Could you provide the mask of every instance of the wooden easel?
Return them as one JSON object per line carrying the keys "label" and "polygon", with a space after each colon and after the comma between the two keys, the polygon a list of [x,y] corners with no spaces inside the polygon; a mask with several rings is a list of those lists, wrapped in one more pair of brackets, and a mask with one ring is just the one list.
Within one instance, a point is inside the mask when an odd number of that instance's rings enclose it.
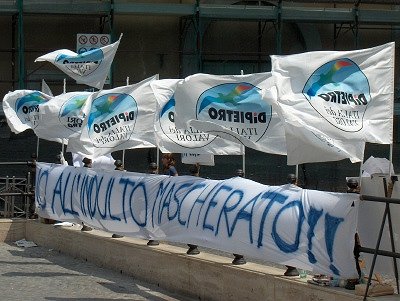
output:
{"label": "wooden easel", "polygon": [[[396,176],[391,176],[391,183],[389,183],[389,190],[387,183],[386,178],[383,178],[383,182],[385,194],[385,197],[378,197],[374,196],[362,195],[360,197],[361,200],[366,201],[378,202],[385,203],[385,210],[383,216],[381,225],[375,249],[362,247],[360,248],[360,252],[368,253],[369,254],[373,254],[373,258],[369,274],[366,288],[363,301],[367,300],[368,291],[371,284],[371,280],[373,275],[377,256],[379,255],[393,258],[394,271],[396,280],[397,288],[397,292],[400,293],[399,286],[399,280],[398,273],[397,262],[396,258],[400,258],[400,253],[396,253],[395,249],[393,229],[390,208],[390,204],[396,204],[400,205],[400,199],[395,199],[391,198],[392,191],[394,183],[398,180]],[[390,239],[391,245],[391,251],[387,251],[379,249],[382,237],[384,227],[386,222],[386,217],[388,221]]]}

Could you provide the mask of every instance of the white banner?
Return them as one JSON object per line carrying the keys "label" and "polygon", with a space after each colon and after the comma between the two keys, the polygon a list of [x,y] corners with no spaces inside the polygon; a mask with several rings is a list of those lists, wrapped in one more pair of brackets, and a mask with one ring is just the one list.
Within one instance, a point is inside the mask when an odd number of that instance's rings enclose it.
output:
{"label": "white banner", "polygon": [[196,164],[208,166],[215,166],[214,157],[214,155],[212,154],[206,154],[186,153],[182,153],[181,156],[181,162],[185,164]]}
{"label": "white banner", "polygon": [[185,122],[190,126],[211,134],[217,135],[225,139],[241,143],[246,146],[261,151],[274,154],[286,155],[286,148],[283,124],[270,104],[263,99],[262,89],[270,88],[273,83],[270,72],[244,75],[227,75],[221,76],[205,74],[197,74],[187,77],[177,88],[175,93],[177,122]]}
{"label": "white banner", "polygon": [[35,129],[39,124],[43,115],[42,112],[42,106],[48,102],[52,97],[39,91],[29,90],[16,90],[8,93],[4,96],[2,105],[4,113],[7,119],[7,123],[12,131],[17,134],[29,129]]}
{"label": "white banner", "polygon": [[156,144],[154,130],[154,117],[156,109],[156,101],[154,95],[150,86],[150,82],[158,78],[158,74],[136,84],[93,93],[89,99],[87,100],[88,104],[85,109],[86,118],[82,126],[82,133],[70,137],[67,150],[92,159],[114,151],[133,148],[144,148],[155,147]]}
{"label": "white banner", "polygon": [[47,61],[53,64],[58,68],[69,76],[77,81],[77,83],[84,84],[100,89],[102,89],[122,37],[122,33],[119,40],[114,43],[97,49],[93,49],[79,54],[67,49],[57,50],[37,58],[34,62]]}
{"label": "white banner", "polygon": [[40,216],[57,220],[81,222],[102,230],[133,237],[189,243],[296,267],[327,275],[335,275],[345,278],[355,278],[356,272],[353,251],[358,208],[358,195],[306,190],[289,184],[282,186],[268,186],[239,177],[219,181],[187,176],[171,177],[167,176],[71,167],[56,164],[38,163],[36,174],[36,205]]}
{"label": "white banner", "polygon": [[[288,161],[295,152],[304,153],[302,149],[293,150],[293,145],[307,145],[312,148],[310,141],[321,141],[326,144],[330,143],[342,150],[346,148],[351,144],[357,144],[358,151],[364,148],[363,142],[368,142],[386,144],[392,143],[393,134],[394,60],[394,43],[389,43],[384,45],[368,49],[352,51],[323,51],[281,56],[271,56],[272,62],[272,72],[276,80],[277,94],[277,104],[279,113],[284,120],[288,146]],[[315,160],[300,162],[292,159],[292,163],[329,161],[319,157],[323,152],[314,152],[309,153]],[[352,157],[359,159],[354,161],[360,161],[363,157],[353,152]],[[302,140],[302,136],[308,136],[307,140]],[[323,149],[329,148],[324,145]]]}
{"label": "white banner", "polygon": [[202,132],[190,126],[185,126],[183,121],[179,124],[182,126],[177,126],[175,121],[176,113],[176,106],[174,94],[177,86],[183,80],[179,79],[166,79],[151,82],[151,86],[158,103],[155,123],[155,129],[158,145],[162,153],[177,153],[192,152],[200,154],[233,155],[238,155],[242,153],[239,144],[217,137],[208,133]]}

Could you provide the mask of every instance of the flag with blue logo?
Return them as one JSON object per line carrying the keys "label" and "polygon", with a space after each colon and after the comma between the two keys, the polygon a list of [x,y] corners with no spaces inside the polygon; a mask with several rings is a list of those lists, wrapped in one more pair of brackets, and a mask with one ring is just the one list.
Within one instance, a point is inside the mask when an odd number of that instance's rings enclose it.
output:
{"label": "flag with blue logo", "polygon": [[119,40],[112,44],[99,48],[90,50],[79,54],[67,49],[57,50],[39,57],[34,61],[36,62],[47,61],[53,64],[62,71],[72,78],[76,80],[78,84],[83,84],[100,89],[102,89],[104,85],[122,36],[122,33]]}
{"label": "flag with blue logo", "polygon": [[86,117],[83,123],[81,132],[71,136],[69,140],[67,150],[92,159],[118,150],[137,148],[142,148],[155,147],[156,143],[154,131],[154,117],[156,109],[156,101],[150,83],[154,80],[158,79],[158,74],[135,84],[116,88],[109,90],[102,90],[91,94],[87,101],[88,104],[83,111]]}
{"label": "flag with blue logo", "polygon": [[43,106],[52,99],[52,97],[39,91],[31,90],[16,90],[8,93],[4,96],[2,106],[3,104],[3,110],[10,128],[13,132],[17,134],[29,129],[35,129],[42,122],[43,110]]}
{"label": "flag with blue logo", "polygon": [[87,104],[86,101],[92,93],[90,92],[83,92],[77,91],[75,92],[70,92],[62,94],[56,96],[41,106],[41,117],[37,126],[33,129],[35,133],[39,138],[66,144],[68,139],[73,135],[80,134],[86,114],[84,109]]}
{"label": "flag with blue logo", "polygon": [[323,51],[281,56],[271,56],[272,62],[272,72],[276,81],[277,96],[276,108],[285,124],[288,152],[288,162],[295,164],[309,162],[335,161],[339,158],[351,158],[353,162],[362,160],[365,142],[384,144],[392,144],[393,136],[394,78],[394,43],[389,43],[373,48],[351,51]]}
{"label": "flag with blue logo", "polygon": [[163,153],[189,153],[204,154],[227,155],[238,155],[242,154],[241,148],[239,144],[199,130],[191,126],[177,126],[175,122],[176,114],[176,104],[174,95],[176,88],[183,80],[181,79],[163,79],[150,83],[157,101],[157,110],[154,124],[157,141],[158,146]]}
{"label": "flag with blue logo", "polygon": [[85,114],[83,112],[83,107],[91,92],[70,92],[53,97],[42,92],[30,90],[17,90],[7,94],[3,100],[3,105],[4,111],[11,129],[14,133],[19,133],[31,128],[39,138],[47,140],[61,143],[76,133],[80,133]]}
{"label": "flag with blue logo", "polygon": [[184,122],[188,125],[209,134],[216,135],[220,137],[266,153],[286,155],[286,148],[283,124],[272,107],[263,97],[262,90],[271,87],[273,81],[270,72],[244,75],[223,75],[197,74],[187,77],[177,88],[175,93],[177,122]]}

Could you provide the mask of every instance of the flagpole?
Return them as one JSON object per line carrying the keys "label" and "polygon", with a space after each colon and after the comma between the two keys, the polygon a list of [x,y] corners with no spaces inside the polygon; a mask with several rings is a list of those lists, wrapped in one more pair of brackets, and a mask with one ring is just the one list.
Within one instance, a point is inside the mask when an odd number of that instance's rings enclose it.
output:
{"label": "flagpole", "polygon": [[41,138],[37,137],[36,152],[36,156],[38,160],[39,156],[39,145],[40,141],[39,141],[40,139]]}
{"label": "flagpole", "polygon": [[[124,167],[125,165],[125,149],[123,149],[122,152],[122,161]],[[128,87],[130,79],[129,77],[126,77],[126,84]]]}
{"label": "flagpole", "polygon": [[[66,92],[66,78],[64,78],[63,81],[63,94],[67,93]],[[64,149],[65,145],[64,138],[62,138],[62,145],[61,152],[63,156],[64,154]]]}
{"label": "flagpole", "polygon": [[393,152],[393,143],[390,144],[389,160],[389,175],[392,176],[392,172],[393,172],[392,168]]}
{"label": "flagpole", "polygon": [[[241,147],[242,157],[242,169],[245,176],[246,176],[245,167],[245,147],[242,143]],[[241,73],[241,75],[244,75],[244,72],[242,68]]]}
{"label": "flagpole", "polygon": [[[359,181],[358,186],[361,192],[362,173],[362,168],[364,160],[364,154],[363,152],[362,160],[360,164],[359,178],[358,183]],[[364,148],[365,146],[365,141],[364,143]]]}

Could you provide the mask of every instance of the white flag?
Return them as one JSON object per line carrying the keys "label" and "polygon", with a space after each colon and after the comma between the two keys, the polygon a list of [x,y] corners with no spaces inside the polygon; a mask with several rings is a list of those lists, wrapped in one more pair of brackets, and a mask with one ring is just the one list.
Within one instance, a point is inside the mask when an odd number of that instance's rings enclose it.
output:
{"label": "white flag", "polygon": [[29,90],[16,90],[5,95],[3,99],[3,110],[10,128],[13,132],[17,134],[29,129],[35,129],[39,124],[43,115],[43,111],[42,106],[48,102],[52,97],[39,91]]}
{"label": "white flag", "polygon": [[54,96],[50,88],[47,83],[46,83],[44,79],[42,79],[41,87],[41,91],[46,94],[50,96]]}
{"label": "white flag", "polygon": [[47,61],[53,64],[62,71],[75,80],[80,84],[85,84],[100,89],[102,89],[119,45],[122,35],[121,33],[120,39],[114,43],[103,47],[78,54],[68,49],[57,50],[37,58],[34,62]]}
{"label": "white flag", "polygon": [[162,80],[154,81],[150,83],[157,101],[157,112],[155,116],[155,123],[154,123],[158,146],[163,153],[185,153],[187,152],[201,154],[230,155],[237,155],[242,154],[240,145],[227,140],[222,139],[214,135],[200,131],[190,126],[176,126],[175,119],[176,105],[174,95],[177,84],[183,81],[180,79],[166,79]]}
{"label": "white flag", "polygon": [[227,75],[221,76],[205,74],[198,74],[188,77],[178,86],[175,94],[177,119],[178,122],[186,121],[191,126],[207,133],[213,134],[261,151],[274,154],[286,155],[286,148],[283,124],[268,102],[262,99],[262,90],[270,87],[273,83],[270,72],[244,75]]}
{"label": "white flag", "polygon": [[[303,128],[303,131],[308,130],[309,136],[318,131],[331,139],[341,141],[346,145],[360,141],[384,144],[392,144],[393,136],[394,58],[395,43],[389,43],[374,48],[351,51],[322,51],[283,56],[271,56],[272,62],[272,71],[276,79],[278,105],[286,124],[286,131],[291,127]],[[293,134],[292,139],[300,139],[301,135]]]}
{"label": "white flag", "polygon": [[103,90],[92,94],[87,101],[89,103],[85,108],[86,118],[82,126],[82,132],[78,135],[72,136],[69,140],[68,147],[68,151],[76,153],[92,159],[118,150],[134,148],[142,148],[155,147],[156,144],[154,132],[154,116],[156,108],[156,101],[154,95],[150,86],[150,82],[158,78],[157,75],[144,80],[137,84],[119,87],[109,90]]}
{"label": "white flag", "polygon": [[[319,129],[315,128],[310,128],[308,125],[307,120],[286,120],[283,124],[285,129],[285,133],[287,150],[287,165],[293,165],[305,163],[319,162],[336,161],[346,159],[350,159],[352,163],[362,161],[364,153],[365,142],[361,141],[353,141],[350,144],[347,140],[334,139]],[[267,90],[263,90],[264,98],[269,100],[282,120],[285,120],[285,116],[281,111],[281,107],[277,106],[277,96],[276,87],[274,86]]]}
{"label": "white flag", "polygon": [[90,92],[70,92],[53,97],[50,101],[48,101],[40,107],[41,117],[37,125],[34,129],[35,133],[39,138],[62,143],[63,139],[69,139],[71,135],[81,132],[82,127],[85,116],[84,109],[87,100],[92,93]]}

